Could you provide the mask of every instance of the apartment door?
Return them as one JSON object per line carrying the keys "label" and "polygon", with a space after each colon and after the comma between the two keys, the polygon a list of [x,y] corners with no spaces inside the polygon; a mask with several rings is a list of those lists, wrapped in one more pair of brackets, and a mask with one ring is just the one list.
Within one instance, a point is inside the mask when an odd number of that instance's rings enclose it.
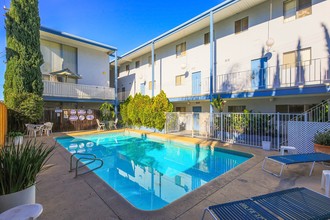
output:
{"label": "apartment door", "polygon": [[192,73],[192,95],[200,95],[201,93],[201,72],[194,72],[196,73]]}
{"label": "apartment door", "polygon": [[260,89],[264,89],[266,88],[267,80],[267,59],[266,57],[262,57],[264,58],[256,59],[251,61],[251,79],[252,89],[256,89],[254,90]]}
{"label": "apartment door", "polygon": [[193,114],[193,129],[194,131],[198,131],[199,129],[199,113],[202,112],[202,107],[200,106],[195,106],[192,108]]}
{"label": "apartment door", "polygon": [[145,83],[141,83],[140,86],[140,93],[143,95],[145,95]]}

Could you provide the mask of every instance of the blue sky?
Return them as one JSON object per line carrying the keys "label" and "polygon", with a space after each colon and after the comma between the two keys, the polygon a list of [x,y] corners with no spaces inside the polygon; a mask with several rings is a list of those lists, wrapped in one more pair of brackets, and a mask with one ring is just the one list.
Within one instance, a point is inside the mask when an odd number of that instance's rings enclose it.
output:
{"label": "blue sky", "polygon": [[[168,0],[164,1],[156,0],[145,0],[141,1],[131,0],[95,0],[91,1],[79,0],[39,0],[39,10],[41,21],[41,25],[47,27],[93,40],[113,46],[118,48],[118,54],[120,55],[165,32],[224,1],[222,0],[206,0],[202,1],[198,0]],[[5,46],[6,42],[5,35],[4,15],[0,22],[0,100],[3,100],[3,90],[5,67]],[[9,8],[10,4],[10,0],[4,0],[0,2]],[[1,6],[2,14],[5,13]]]}

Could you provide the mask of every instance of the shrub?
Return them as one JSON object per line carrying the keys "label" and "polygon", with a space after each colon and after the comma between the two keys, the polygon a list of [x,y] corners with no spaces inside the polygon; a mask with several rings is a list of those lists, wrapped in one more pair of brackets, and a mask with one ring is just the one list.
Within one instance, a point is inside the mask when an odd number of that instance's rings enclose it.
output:
{"label": "shrub", "polygon": [[132,98],[130,95],[124,103],[120,105],[120,112],[124,123],[128,125],[132,125],[141,127],[142,126],[151,128],[155,128],[161,131],[164,127],[166,119],[165,112],[173,112],[173,106],[168,100],[163,90],[156,97],[152,98],[146,95],[137,94]]}
{"label": "shrub", "polygon": [[31,186],[36,183],[36,179],[37,175],[42,169],[44,165],[48,160],[51,156],[56,146],[50,147],[46,147],[44,144],[40,143],[39,144],[35,141],[29,140],[21,146],[13,146],[15,145],[6,146],[0,149],[0,195],[8,194],[20,191],[25,189]]}
{"label": "shrub", "polygon": [[313,142],[316,144],[324,145],[326,146],[330,146],[330,130],[324,130],[324,132],[320,132],[318,131],[314,136]]}
{"label": "shrub", "polygon": [[114,119],[115,115],[114,109],[113,105],[107,102],[106,102],[102,104],[99,109],[100,109],[101,115],[101,121],[109,121],[113,119]]}

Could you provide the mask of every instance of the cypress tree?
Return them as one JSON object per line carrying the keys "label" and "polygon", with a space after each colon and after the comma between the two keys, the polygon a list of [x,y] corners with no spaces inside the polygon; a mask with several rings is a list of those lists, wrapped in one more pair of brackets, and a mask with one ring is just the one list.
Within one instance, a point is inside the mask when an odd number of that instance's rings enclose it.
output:
{"label": "cypress tree", "polygon": [[[40,50],[40,21],[38,5],[38,0],[11,0],[10,8],[6,13],[6,18],[5,22],[6,26],[6,37],[7,41],[6,54],[7,63],[5,75],[4,92],[5,103],[10,110],[18,111],[21,104],[17,101],[18,96],[29,97],[39,96],[41,98],[31,98],[34,100],[38,100],[42,102],[43,85],[40,67],[44,61]],[[43,108],[40,109],[40,103],[36,103],[31,107],[35,107],[37,112],[42,116]],[[24,115],[24,111],[19,113]]]}

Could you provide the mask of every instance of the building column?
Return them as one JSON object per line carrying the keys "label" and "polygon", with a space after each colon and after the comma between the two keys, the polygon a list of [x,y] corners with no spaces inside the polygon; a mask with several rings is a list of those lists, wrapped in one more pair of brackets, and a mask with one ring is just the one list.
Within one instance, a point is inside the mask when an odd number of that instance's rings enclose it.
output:
{"label": "building column", "polygon": [[[214,65],[214,36],[213,17],[213,13],[211,10],[210,15],[210,35],[209,33],[210,39],[210,83],[209,81],[210,87],[210,102],[212,101],[213,93],[213,89]],[[213,107],[210,103],[210,112],[212,115],[213,111]]]}
{"label": "building column", "polygon": [[152,97],[154,97],[154,91],[155,87],[154,82],[154,60],[155,62],[154,57],[154,40],[151,45],[151,54],[152,70]]}
{"label": "building column", "polygon": [[117,50],[115,50],[114,54],[115,52],[115,113],[117,119],[118,117],[118,79],[117,81],[118,75],[118,65]]}

